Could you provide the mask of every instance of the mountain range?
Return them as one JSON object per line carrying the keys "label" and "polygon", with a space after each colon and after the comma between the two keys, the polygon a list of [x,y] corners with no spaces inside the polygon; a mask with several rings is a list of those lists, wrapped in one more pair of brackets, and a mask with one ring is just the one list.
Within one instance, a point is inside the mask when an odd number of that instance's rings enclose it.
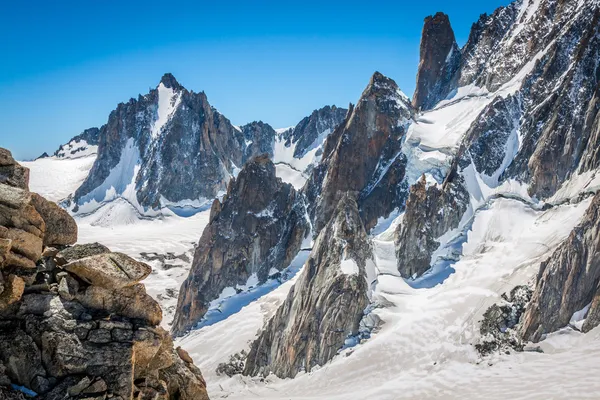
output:
{"label": "mountain range", "polygon": [[[209,104],[206,94],[187,90],[168,72],[149,93],[119,104],[102,127],[85,130],[49,156],[18,166],[13,162],[0,164],[0,184],[23,189],[23,182],[61,165],[77,166],[83,172],[58,194],[42,184],[30,186],[59,203],[78,223],[81,240],[106,242],[132,257],[151,261],[156,271],[145,280],[149,292],[161,304],[171,336],[201,365],[212,398],[399,398],[455,398],[553,397],[566,384],[576,399],[599,392],[599,384],[585,378],[598,371],[600,308],[600,266],[598,234],[600,227],[600,3],[595,0],[517,0],[474,22],[466,45],[459,48],[448,16],[440,13],[424,18],[415,93],[407,98],[393,79],[375,71],[355,104],[319,108],[290,128],[276,129],[261,120],[237,127]],[[32,253],[16,242],[7,252],[7,268],[37,263],[44,243]],[[1,225],[18,230],[14,223],[0,207]],[[13,209],[11,193],[0,205]],[[13,376],[0,348],[0,361]]]}

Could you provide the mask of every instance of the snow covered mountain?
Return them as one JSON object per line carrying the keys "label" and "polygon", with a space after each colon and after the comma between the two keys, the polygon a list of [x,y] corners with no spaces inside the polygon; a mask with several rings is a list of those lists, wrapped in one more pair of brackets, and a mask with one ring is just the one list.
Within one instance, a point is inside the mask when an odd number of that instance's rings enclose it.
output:
{"label": "snow covered mountain", "polygon": [[72,210],[76,213],[88,214],[116,200],[126,203],[142,216],[153,216],[162,208],[168,207],[175,209],[186,207],[197,208],[209,203],[218,194],[225,191],[228,181],[249,157],[265,150],[274,139],[275,132],[265,124],[241,128],[233,126],[228,119],[210,106],[204,93],[189,91],[180,85],[171,74],[165,74],[157,87],[148,94],[121,104],[110,115],[107,123],[99,131],[98,156],[87,178],[74,194]]}

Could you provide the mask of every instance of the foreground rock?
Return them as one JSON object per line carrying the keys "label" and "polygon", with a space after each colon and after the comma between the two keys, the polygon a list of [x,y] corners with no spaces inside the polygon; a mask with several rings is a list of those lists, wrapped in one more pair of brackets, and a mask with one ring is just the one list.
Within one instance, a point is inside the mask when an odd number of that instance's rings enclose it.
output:
{"label": "foreground rock", "polygon": [[298,252],[308,229],[304,208],[293,187],[276,177],[274,164],[264,155],[255,158],[247,163],[236,179],[230,182],[227,193],[222,204],[216,199],[211,211],[210,220],[200,239],[189,275],[182,285],[172,330],[175,335],[181,334],[195,325],[207,311],[210,302],[218,298],[224,289],[246,285],[251,275],[258,284],[265,282],[270,275],[287,267]]}
{"label": "foreground rock", "polygon": [[244,374],[253,375],[273,373],[282,378],[293,377],[300,371],[308,372],[317,365],[323,365],[334,357],[347,341],[358,334],[359,325],[369,301],[370,286],[375,279],[374,264],[371,258],[371,250],[368,238],[359,215],[358,207],[353,195],[347,194],[340,200],[334,216],[318,237],[304,270],[273,318],[269,321],[264,330],[252,345],[245,364]]}
{"label": "foreground rock", "polygon": [[[199,400],[208,399],[205,383],[200,372],[183,349],[174,350],[170,334],[160,327],[162,313],[158,303],[146,293],[144,285],[138,282],[150,273],[148,266],[98,244],[64,247],[78,238],[74,221],[40,196],[29,193],[27,189],[2,184],[2,191],[22,200],[13,203],[13,207],[0,206],[0,284],[0,399],[20,399],[27,395],[43,400],[74,399],[114,399]],[[15,182],[10,176],[5,182]]]}
{"label": "foreground rock", "polygon": [[574,313],[587,308],[587,312],[583,312],[583,316],[586,320],[581,329],[586,332],[600,324],[600,262],[597,257],[600,252],[600,195],[596,195],[581,222],[571,233],[565,242],[560,245],[548,259],[541,264],[534,293],[523,318],[521,331],[524,338],[536,342],[542,339],[544,335],[568,325]]}

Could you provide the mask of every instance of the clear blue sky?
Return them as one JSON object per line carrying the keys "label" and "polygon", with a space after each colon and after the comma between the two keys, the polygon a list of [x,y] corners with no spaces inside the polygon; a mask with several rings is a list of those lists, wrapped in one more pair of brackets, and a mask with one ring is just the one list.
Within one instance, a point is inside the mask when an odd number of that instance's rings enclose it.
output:
{"label": "clear blue sky", "polygon": [[484,12],[490,13],[499,6],[508,4],[509,0],[337,1],[189,1],[44,1],[5,2],[0,17],[0,146],[9,148],[19,160],[52,151],[85,128],[102,125],[116,105],[157,85],[163,73],[172,72],[181,84],[192,90],[206,92],[210,103],[237,125],[260,119],[276,127],[292,126],[314,109],[327,104],[343,106],[356,101],[372,73],[378,70],[395,80],[409,97],[414,90],[421,29],[424,17],[439,11],[448,13],[460,46],[467,40],[471,25]]}

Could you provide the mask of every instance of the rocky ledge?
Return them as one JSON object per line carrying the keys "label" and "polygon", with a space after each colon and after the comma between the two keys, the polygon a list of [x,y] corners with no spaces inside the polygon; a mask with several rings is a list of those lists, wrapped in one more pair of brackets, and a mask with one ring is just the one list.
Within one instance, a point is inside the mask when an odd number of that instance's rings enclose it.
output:
{"label": "rocky ledge", "polygon": [[161,306],[147,294],[141,281],[152,271],[149,266],[120,253],[114,253],[100,244],[71,245],[77,240],[77,226],[69,215],[54,204],[28,191],[27,170],[16,163],[8,151],[0,149],[0,172],[4,173],[0,189],[0,398],[19,399],[25,395],[43,400],[66,399],[182,399],[197,400],[208,399],[205,382],[186,351],[174,348],[170,334],[158,326],[162,318]]}

